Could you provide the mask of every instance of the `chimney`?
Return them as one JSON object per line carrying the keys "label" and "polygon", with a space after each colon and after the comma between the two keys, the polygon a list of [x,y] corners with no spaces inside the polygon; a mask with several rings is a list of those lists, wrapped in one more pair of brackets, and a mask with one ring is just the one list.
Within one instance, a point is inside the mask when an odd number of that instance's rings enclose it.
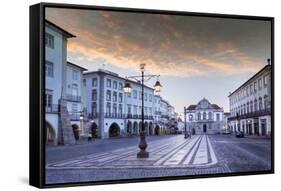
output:
{"label": "chimney", "polygon": [[267,59],[268,65],[271,65],[270,60],[271,62],[270,58]]}

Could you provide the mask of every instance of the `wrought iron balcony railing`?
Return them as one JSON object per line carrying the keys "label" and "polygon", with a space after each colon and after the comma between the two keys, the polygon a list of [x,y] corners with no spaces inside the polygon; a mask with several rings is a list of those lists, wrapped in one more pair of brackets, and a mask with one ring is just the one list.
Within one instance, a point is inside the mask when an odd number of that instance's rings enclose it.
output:
{"label": "wrought iron balcony railing", "polygon": [[240,115],[232,116],[227,119],[229,120],[239,120],[248,118],[252,118],[266,115],[271,115],[271,108],[267,108],[269,109],[265,109],[261,110],[248,113]]}
{"label": "wrought iron balcony railing", "polygon": [[81,102],[81,96],[74,95],[70,94],[67,94],[66,97],[67,100],[70,101],[77,102]]}

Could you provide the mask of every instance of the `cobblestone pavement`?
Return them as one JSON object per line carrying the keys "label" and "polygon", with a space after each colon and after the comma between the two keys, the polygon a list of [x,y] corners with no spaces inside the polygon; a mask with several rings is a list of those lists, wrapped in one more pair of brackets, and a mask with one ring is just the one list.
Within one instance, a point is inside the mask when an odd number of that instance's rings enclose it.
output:
{"label": "cobblestone pavement", "polygon": [[[136,159],[137,147],[133,143],[137,142],[137,138],[131,139],[127,139],[129,145],[125,146],[126,139],[119,140],[110,140],[89,144],[88,147],[84,145],[65,148],[61,147],[47,148],[46,179],[47,183],[55,183],[85,181],[109,180],[169,176],[178,176],[202,174],[209,174],[256,170],[266,170],[270,169],[270,141],[267,139],[257,139],[249,138],[239,139],[226,135],[197,135],[192,137],[192,139],[184,139],[182,135],[176,136],[152,137],[148,138],[150,157],[147,159]],[[96,151],[96,153],[64,158],[64,150],[73,152],[77,150],[81,152],[82,149],[87,150],[91,149]],[[111,143],[112,141],[116,147],[115,149],[101,150],[102,145]],[[57,153],[57,157],[50,157]]]}

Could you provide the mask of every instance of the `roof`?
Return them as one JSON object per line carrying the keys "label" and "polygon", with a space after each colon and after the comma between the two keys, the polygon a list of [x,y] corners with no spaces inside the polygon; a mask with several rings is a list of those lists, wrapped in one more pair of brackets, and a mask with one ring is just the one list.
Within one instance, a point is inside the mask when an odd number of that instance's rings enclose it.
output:
{"label": "roof", "polygon": [[77,36],[74,35],[62,28],[48,20],[45,20],[45,23],[50,25],[62,32],[66,37],[70,38],[74,38]]}
{"label": "roof", "polygon": [[221,109],[221,107],[220,107],[216,104],[212,104],[210,105],[214,108],[212,109]]}
{"label": "roof", "polygon": [[244,86],[250,81],[260,74],[267,69],[271,69],[271,65],[269,64],[268,64],[265,66],[259,71],[250,78],[240,86],[234,91],[231,93],[230,93],[228,97],[230,97],[232,95]]}
{"label": "roof", "polygon": [[[197,106],[200,102],[196,105],[190,105],[185,109],[188,110],[195,110]],[[210,104],[211,108],[214,109],[223,109],[221,107],[216,104]],[[206,100],[204,97],[203,100]]]}
{"label": "roof", "polygon": [[195,110],[196,106],[197,105],[189,105],[187,109],[188,110]]}
{"label": "roof", "polygon": [[[141,85],[140,82],[134,81],[133,80],[122,77],[115,73],[107,70],[98,69],[100,70],[94,71],[88,71],[83,73],[84,77],[86,75],[95,74],[93,73],[98,73],[113,76],[111,77],[115,77],[129,82],[132,83],[139,85]],[[154,88],[150,87],[146,85],[143,86],[147,88],[148,88],[154,91]]]}
{"label": "roof", "polygon": [[83,71],[87,71],[87,69],[78,65],[75,64],[68,61],[67,60],[67,64],[78,68]]}

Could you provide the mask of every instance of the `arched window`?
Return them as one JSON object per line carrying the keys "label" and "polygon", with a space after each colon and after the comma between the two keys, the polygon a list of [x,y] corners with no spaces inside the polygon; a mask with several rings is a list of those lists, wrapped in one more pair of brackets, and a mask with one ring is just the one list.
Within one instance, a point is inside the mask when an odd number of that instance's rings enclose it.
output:
{"label": "arched window", "polygon": [[201,114],[202,113],[198,112],[198,120],[201,120]]}
{"label": "arched window", "polygon": [[203,112],[203,120],[206,120],[206,112]]}
{"label": "arched window", "polygon": [[211,120],[212,120],[212,113],[210,111],[208,114],[208,119]]}

